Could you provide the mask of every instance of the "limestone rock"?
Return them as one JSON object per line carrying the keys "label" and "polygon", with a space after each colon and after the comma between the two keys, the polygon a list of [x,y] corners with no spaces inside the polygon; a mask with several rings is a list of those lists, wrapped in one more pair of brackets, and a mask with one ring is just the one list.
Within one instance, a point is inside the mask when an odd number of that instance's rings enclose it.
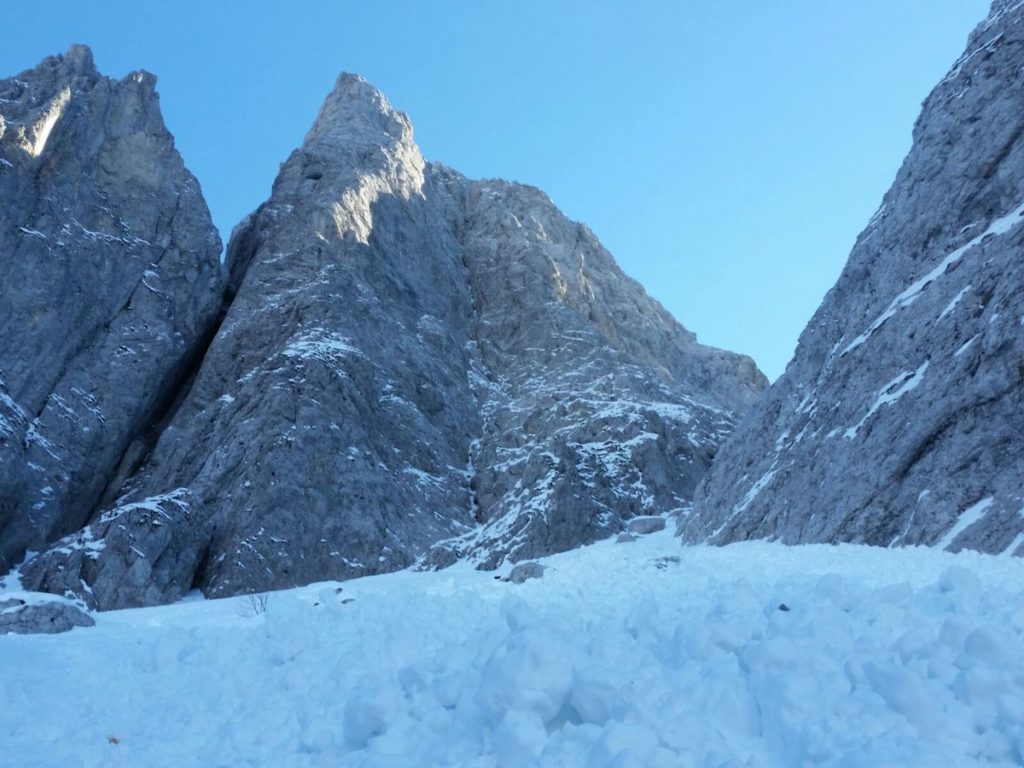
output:
{"label": "limestone rock", "polygon": [[546,570],[546,566],[536,562],[520,562],[512,568],[505,580],[511,583],[520,584],[532,579],[541,578]]}
{"label": "limestone rock", "polygon": [[27,600],[20,598],[0,599],[0,635],[11,633],[22,634],[54,634],[69,631],[75,627],[89,627],[95,625],[95,620],[72,601],[49,597],[39,600]]}
{"label": "limestone rock", "polygon": [[913,146],[880,208],[859,237],[843,273],[803,333],[796,354],[782,378],[764,394],[720,452],[698,492],[694,513],[679,523],[684,540],[720,543],[766,537],[787,543],[851,541],[886,546],[922,545],[1024,555],[1024,152],[1024,5],[1000,0],[971,36],[965,52],[926,100],[914,129]]}
{"label": "limestone rock", "polygon": [[634,534],[647,534],[659,531],[664,530],[666,526],[666,522],[663,517],[655,516],[643,516],[628,521],[627,526],[627,532]]}
{"label": "limestone rock", "polygon": [[[750,359],[702,346],[617,266],[589,229],[566,218],[540,190],[514,183],[469,180],[445,167],[427,164],[413,140],[410,121],[364,80],[343,74],[302,144],[283,165],[269,200],[237,227],[228,248],[230,307],[197,375],[142,469],[132,476],[116,506],[88,531],[81,546],[62,541],[24,566],[23,577],[41,588],[77,591],[104,608],[173,599],[192,585],[214,597],[387,572],[413,564],[443,565],[465,557],[486,568],[563,550],[615,533],[630,517],[683,506],[741,410],[766,383]],[[136,524],[128,537],[106,521],[169,495],[185,504],[159,526]]]}
{"label": "limestone rock", "polygon": [[136,71],[118,82],[98,75],[88,48],[74,45],[65,55],[48,58],[35,68],[0,82],[0,350],[0,574],[10,569],[26,552],[80,528],[103,502],[115,498],[120,484],[146,453],[149,433],[168,408],[218,316],[224,279],[219,259],[221,247],[197,183],[184,166],[162,121],[153,75]]}
{"label": "limestone rock", "polygon": [[207,540],[195,509],[197,503],[187,489],[176,489],[171,492],[132,503],[124,503],[105,513],[81,530],[57,541],[44,553],[28,560],[19,570],[22,585],[28,589],[78,597],[90,608],[104,610],[127,606],[155,605],[180,598],[192,587],[195,574],[206,554]]}

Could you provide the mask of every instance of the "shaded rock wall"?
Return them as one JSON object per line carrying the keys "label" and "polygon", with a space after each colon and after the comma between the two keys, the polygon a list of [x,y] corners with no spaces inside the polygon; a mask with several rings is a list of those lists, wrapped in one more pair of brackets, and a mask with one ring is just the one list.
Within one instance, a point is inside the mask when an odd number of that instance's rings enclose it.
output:
{"label": "shaded rock wall", "polygon": [[161,418],[217,320],[224,278],[219,260],[221,246],[195,178],[186,170],[163,123],[152,75],[136,71],[119,82],[98,75],[87,48],[75,45],[66,55],[48,58],[36,68],[0,82],[0,436],[0,573],[7,570],[29,550],[38,550],[54,538],[79,529],[147,453],[147,430]]}

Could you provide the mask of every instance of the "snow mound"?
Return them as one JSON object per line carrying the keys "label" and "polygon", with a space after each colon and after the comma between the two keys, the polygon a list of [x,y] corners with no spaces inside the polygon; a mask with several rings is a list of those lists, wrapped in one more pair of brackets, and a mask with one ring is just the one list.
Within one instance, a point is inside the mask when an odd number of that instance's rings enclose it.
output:
{"label": "snow mound", "polygon": [[98,614],[96,627],[57,637],[0,636],[0,716],[6,764],[24,766],[364,766],[373,768],[564,766],[595,768],[707,766],[1020,766],[1024,753],[1024,559],[919,549],[883,550],[850,545],[787,547],[762,542],[684,549],[667,531],[624,545],[607,542],[545,559],[545,577],[516,585],[463,566],[439,572],[403,572],[270,594],[266,600],[238,598]]}

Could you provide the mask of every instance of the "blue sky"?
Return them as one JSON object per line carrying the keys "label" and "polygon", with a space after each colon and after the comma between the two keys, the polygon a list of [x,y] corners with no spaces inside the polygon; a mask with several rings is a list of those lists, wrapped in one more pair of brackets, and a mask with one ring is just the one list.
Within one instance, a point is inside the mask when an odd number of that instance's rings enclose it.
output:
{"label": "blue sky", "polygon": [[700,0],[669,2],[391,2],[137,2],[46,0],[30,13],[6,13],[0,76],[10,76],[77,41],[92,46],[100,70],[116,77],[142,67],[157,74],[163,112],[188,166],[199,177],[221,236],[267,197],[279,164],[300,141],[340,70],[362,73],[412,118],[422,152],[473,177],[502,177],[538,185],[571,217],[587,222],[630,274],[704,342],[752,355],[771,378],[779,376],[792,354],[798,335],[841,270],[856,236],[879,203],[908,148],[920,103],[964,47],[968,33],[987,11],[988,0]]}

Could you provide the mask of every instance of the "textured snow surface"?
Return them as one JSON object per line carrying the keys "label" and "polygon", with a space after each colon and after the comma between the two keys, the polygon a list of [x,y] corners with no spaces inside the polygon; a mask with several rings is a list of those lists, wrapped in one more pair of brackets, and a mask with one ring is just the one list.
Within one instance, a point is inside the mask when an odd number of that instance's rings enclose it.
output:
{"label": "textured snow surface", "polygon": [[916,549],[886,550],[849,545],[788,547],[762,542],[685,549],[667,532],[622,544],[607,542],[549,558],[544,576],[517,586],[462,566],[439,572],[403,572],[270,594],[264,613],[243,597],[99,614],[96,627],[62,636],[0,636],[0,763],[14,766],[585,766],[598,768],[636,766],[1020,766],[1024,758],[1024,559]]}

